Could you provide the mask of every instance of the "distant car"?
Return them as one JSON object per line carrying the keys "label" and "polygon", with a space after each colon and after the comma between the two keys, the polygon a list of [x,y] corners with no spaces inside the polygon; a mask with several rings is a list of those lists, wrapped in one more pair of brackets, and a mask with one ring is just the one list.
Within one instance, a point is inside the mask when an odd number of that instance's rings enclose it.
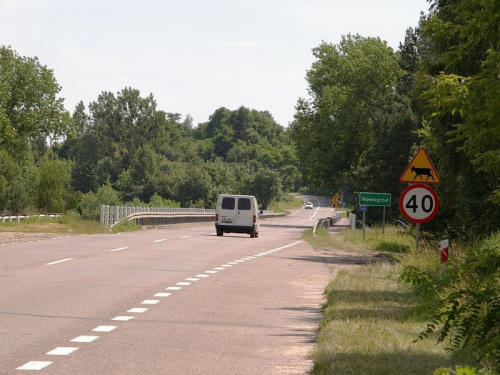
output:
{"label": "distant car", "polygon": [[304,209],[313,209],[313,203],[311,202],[306,202],[304,207],[306,208]]}

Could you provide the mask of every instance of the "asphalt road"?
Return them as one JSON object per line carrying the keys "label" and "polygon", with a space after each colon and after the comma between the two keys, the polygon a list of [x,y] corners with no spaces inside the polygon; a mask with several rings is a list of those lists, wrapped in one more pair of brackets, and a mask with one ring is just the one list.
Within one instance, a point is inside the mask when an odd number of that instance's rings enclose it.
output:
{"label": "asphalt road", "polygon": [[310,198],[316,206],[313,210],[299,210],[286,218],[261,221],[260,237],[253,239],[243,234],[227,234],[217,238],[213,224],[154,229],[113,235],[66,236],[34,242],[11,243],[0,247],[0,375],[29,373],[77,375],[102,374],[302,374],[310,372],[312,364],[309,354],[313,347],[323,301],[323,291],[333,271],[323,260],[320,254],[300,239],[303,229],[312,227],[315,219],[331,215],[331,210],[318,206],[319,201]]}

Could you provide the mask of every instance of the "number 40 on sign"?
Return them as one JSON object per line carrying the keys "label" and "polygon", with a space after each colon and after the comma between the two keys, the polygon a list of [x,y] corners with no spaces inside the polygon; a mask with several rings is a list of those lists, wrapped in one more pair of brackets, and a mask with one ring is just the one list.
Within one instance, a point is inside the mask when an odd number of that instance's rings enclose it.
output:
{"label": "number 40 on sign", "polygon": [[439,200],[434,190],[426,185],[420,184],[416,184],[410,186],[403,191],[399,201],[400,210],[405,218],[412,222],[419,224],[420,223],[424,223],[432,219],[438,211],[439,207]]}

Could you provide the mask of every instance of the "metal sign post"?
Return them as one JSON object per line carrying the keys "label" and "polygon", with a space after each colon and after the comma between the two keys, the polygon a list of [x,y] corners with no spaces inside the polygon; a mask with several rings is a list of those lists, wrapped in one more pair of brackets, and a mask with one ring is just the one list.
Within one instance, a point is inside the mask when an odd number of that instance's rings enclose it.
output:
{"label": "metal sign post", "polygon": [[365,227],[366,211],[366,206],[364,210],[363,208],[363,215],[362,220],[363,232],[362,230],[363,236],[363,241],[365,238]]}
{"label": "metal sign post", "polygon": [[391,194],[389,193],[360,192],[359,200],[360,208],[364,206],[367,209],[363,211],[363,238],[364,240],[365,220],[365,211],[368,209],[368,206],[383,207],[383,223],[382,232],[385,233],[385,207],[391,206]]}
{"label": "metal sign post", "polygon": [[385,223],[386,209],[384,205],[383,210],[383,221],[382,232],[384,235],[385,231]]}
{"label": "metal sign post", "polygon": [[417,223],[416,226],[416,249],[417,251],[419,247],[420,235],[420,223]]}

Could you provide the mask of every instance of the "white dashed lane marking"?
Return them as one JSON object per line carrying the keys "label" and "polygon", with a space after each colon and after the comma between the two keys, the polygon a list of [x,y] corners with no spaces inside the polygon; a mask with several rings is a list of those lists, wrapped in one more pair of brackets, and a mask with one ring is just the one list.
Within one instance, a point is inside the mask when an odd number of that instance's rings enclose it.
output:
{"label": "white dashed lane marking", "polygon": [[48,366],[54,362],[46,361],[31,361],[15,369],[20,370],[40,370]]}
{"label": "white dashed lane marking", "polygon": [[62,355],[62,356],[71,354],[72,353],[79,349],[80,348],[74,347],[58,347],[46,353],[46,355]]}
{"label": "white dashed lane marking", "polygon": [[145,301],[141,302],[141,304],[148,305],[154,305],[160,302],[159,300],[143,300]]}
{"label": "white dashed lane marking", "polygon": [[130,316],[118,316],[110,320],[117,321],[128,321],[134,319],[134,317]]}
{"label": "white dashed lane marking", "polygon": [[70,261],[74,259],[75,258],[68,258],[64,259],[48,263],[44,264],[47,265],[49,265],[47,266],[58,264],[64,262]]}
{"label": "white dashed lane marking", "polygon": [[112,252],[114,252],[124,250],[129,248],[127,247],[122,247],[118,248],[110,250]]}
{"label": "white dashed lane marking", "polygon": [[153,241],[155,243],[157,243],[165,241],[167,239],[161,239]]}
{"label": "white dashed lane marking", "polygon": [[147,308],[133,308],[129,310],[126,312],[133,313],[143,313],[149,309]]}
{"label": "white dashed lane marking", "polygon": [[96,332],[110,332],[117,328],[117,326],[98,326],[91,331]]}
{"label": "white dashed lane marking", "polygon": [[153,296],[158,297],[167,297],[171,295],[171,293],[157,293]]}
{"label": "white dashed lane marking", "polygon": [[[296,241],[296,242],[277,248],[273,249],[227,263],[209,270],[205,271],[205,273],[196,275],[196,277],[187,278],[186,281],[176,283],[176,286],[164,288],[167,290],[181,290],[183,286],[191,285],[191,281],[197,281],[201,278],[206,278],[213,274],[233,266],[262,256],[269,255],[281,250],[297,245],[304,241]],[[31,361],[17,368],[17,370],[24,370],[33,371],[41,370],[54,362],[48,361]],[[74,347],[58,347],[46,353],[46,355],[62,356],[71,354],[80,348]],[[97,340],[100,336],[81,335],[71,340],[70,342],[89,343]],[[98,326],[91,331],[96,332],[110,332],[117,328],[117,326]],[[127,313],[145,313],[149,308],[136,307],[128,310]],[[117,316],[111,319],[113,321],[128,321],[134,319],[134,316]],[[64,259],[48,263],[45,265],[52,265],[73,260],[73,257]],[[147,305],[154,305],[160,302],[160,300],[145,300],[140,304]],[[172,294],[161,292],[154,295],[156,297],[167,297]],[[111,250],[113,252],[128,249],[128,247],[122,247]],[[160,239],[152,242],[159,243],[167,239]],[[188,238],[191,236],[184,236],[181,238]]]}
{"label": "white dashed lane marking", "polygon": [[73,342],[88,343],[95,341],[99,338],[99,336],[96,336],[82,335],[83,336],[79,336],[69,341]]}

